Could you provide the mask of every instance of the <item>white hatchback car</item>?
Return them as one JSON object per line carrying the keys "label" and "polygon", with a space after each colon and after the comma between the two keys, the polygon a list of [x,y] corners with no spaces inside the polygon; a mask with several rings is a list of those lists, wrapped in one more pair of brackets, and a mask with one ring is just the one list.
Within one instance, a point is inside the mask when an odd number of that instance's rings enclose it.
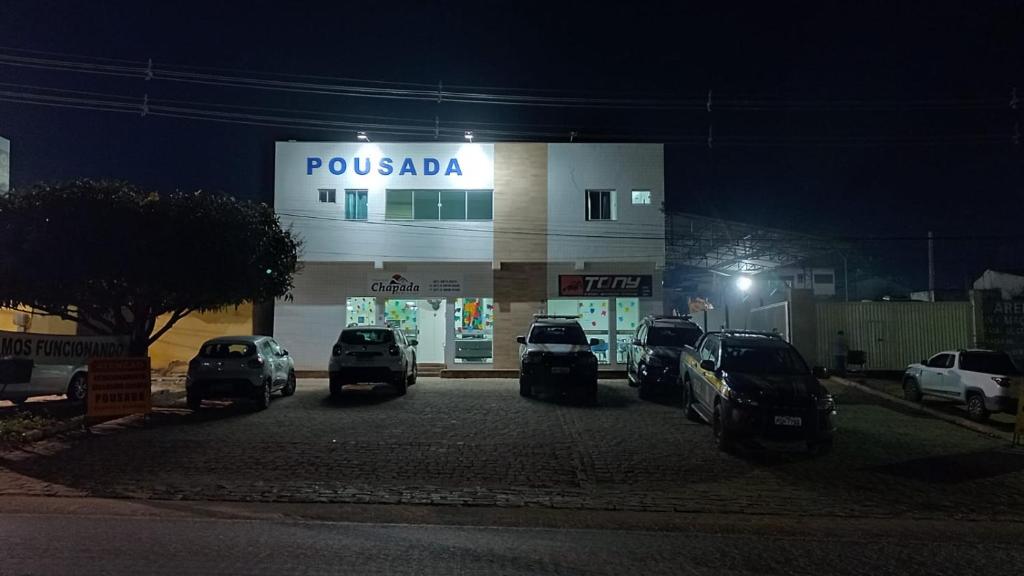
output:
{"label": "white hatchback car", "polygon": [[384,382],[393,386],[398,395],[404,395],[409,385],[415,384],[418,375],[415,346],[419,343],[414,339],[407,339],[402,331],[391,327],[373,326],[345,328],[334,345],[329,363],[329,375],[330,393],[332,397],[340,397],[344,385],[351,384]]}
{"label": "white hatchback car", "polygon": [[903,377],[904,397],[918,403],[923,395],[959,400],[965,403],[969,417],[979,422],[988,418],[990,412],[1002,412],[1015,413],[1022,384],[1021,373],[1007,353],[988,350],[972,349],[941,352],[920,363],[908,366]]}

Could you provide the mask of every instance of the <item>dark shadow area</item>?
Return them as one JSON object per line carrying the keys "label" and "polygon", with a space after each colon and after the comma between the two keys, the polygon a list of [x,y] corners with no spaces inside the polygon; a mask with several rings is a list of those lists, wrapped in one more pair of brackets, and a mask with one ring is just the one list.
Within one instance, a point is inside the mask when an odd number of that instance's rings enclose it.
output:
{"label": "dark shadow area", "polygon": [[321,406],[341,408],[354,408],[362,406],[370,406],[385,403],[400,398],[397,394],[392,386],[387,384],[373,384],[371,390],[347,389],[343,389],[342,393],[340,397],[334,397],[329,394],[325,396],[321,402]]}
{"label": "dark shadow area", "polygon": [[85,410],[85,403],[72,403],[65,399],[38,402],[27,402],[19,406],[15,405],[0,407],[0,418],[11,416],[20,413],[26,413],[38,416],[47,417],[55,419],[68,419],[83,414]]}
{"label": "dark shadow area", "polygon": [[583,395],[571,390],[561,390],[555,387],[534,386],[533,400],[564,406],[583,408],[624,408],[637,402],[636,396],[622,389],[598,384],[597,398],[596,403],[590,403],[586,401]]}
{"label": "dark shadow area", "polygon": [[932,484],[954,484],[993,477],[1024,470],[1024,453],[996,449],[978,452],[938,456],[918,459],[876,467],[870,470],[902,478],[910,479]]}

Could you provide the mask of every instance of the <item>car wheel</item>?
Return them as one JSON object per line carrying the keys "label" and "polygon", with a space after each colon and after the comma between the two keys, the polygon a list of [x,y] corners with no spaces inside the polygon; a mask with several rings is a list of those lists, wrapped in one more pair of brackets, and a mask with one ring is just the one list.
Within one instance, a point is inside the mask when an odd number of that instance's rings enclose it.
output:
{"label": "car wheel", "polygon": [[288,378],[286,383],[281,392],[283,397],[291,396],[295,393],[297,385],[295,376],[294,372],[289,372]]}
{"label": "car wheel", "polygon": [[912,378],[908,378],[904,380],[903,385],[904,398],[908,401],[918,403],[922,400],[922,394],[920,388],[916,380]]}
{"label": "car wheel", "polygon": [[967,403],[967,411],[969,419],[979,422],[983,422],[987,420],[989,416],[989,413],[985,406],[983,395],[974,391],[968,395],[966,405]]}
{"label": "car wheel", "polygon": [[519,393],[521,397],[529,398],[533,396],[532,385],[528,380],[521,375],[519,379]]}
{"label": "car wheel", "polygon": [[393,385],[398,396],[404,396],[407,392],[407,378],[404,374],[400,375],[394,380]]}
{"label": "car wheel", "polygon": [[270,404],[271,394],[271,385],[269,380],[263,382],[263,385],[255,391],[255,406],[257,410],[264,410],[268,408]]}
{"label": "car wheel", "polygon": [[687,419],[697,422],[700,418],[693,405],[693,394],[691,381],[688,378],[683,381],[683,406],[685,413]]}
{"label": "car wheel", "polygon": [[193,411],[198,411],[201,409],[202,401],[202,396],[197,392],[188,392],[186,398],[187,407]]}
{"label": "car wheel", "polygon": [[650,387],[645,381],[642,375],[643,371],[642,369],[638,369],[637,378],[638,397],[643,400],[650,400],[652,396],[652,391]]}
{"label": "car wheel", "polygon": [[418,372],[418,368],[415,360],[412,366],[412,370],[408,380],[408,385],[410,386],[416,384]]}
{"label": "car wheel", "polygon": [[72,378],[68,386],[67,393],[67,399],[73,403],[80,403],[85,401],[88,393],[87,386],[87,376],[83,373],[77,373]]}
{"label": "car wheel", "polygon": [[9,398],[10,401],[14,404],[18,406],[22,406],[23,405],[27,402],[28,398],[26,397],[19,397],[15,398]]}
{"label": "car wheel", "polygon": [[732,452],[734,448],[734,444],[732,435],[724,425],[722,418],[722,408],[719,402],[714,409],[712,428],[713,434],[716,444],[721,451],[726,452]]}
{"label": "car wheel", "polygon": [[340,400],[342,397],[342,384],[339,382],[332,381],[329,386],[330,392],[330,397],[335,400]]}

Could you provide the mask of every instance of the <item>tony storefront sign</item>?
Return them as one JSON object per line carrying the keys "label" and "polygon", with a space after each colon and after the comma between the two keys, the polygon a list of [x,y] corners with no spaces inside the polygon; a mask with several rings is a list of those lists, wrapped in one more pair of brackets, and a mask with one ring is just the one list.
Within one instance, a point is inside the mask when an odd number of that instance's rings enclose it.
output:
{"label": "tony storefront sign", "polygon": [[597,275],[559,275],[559,296],[564,297],[652,297],[653,280],[651,275],[595,274]]}

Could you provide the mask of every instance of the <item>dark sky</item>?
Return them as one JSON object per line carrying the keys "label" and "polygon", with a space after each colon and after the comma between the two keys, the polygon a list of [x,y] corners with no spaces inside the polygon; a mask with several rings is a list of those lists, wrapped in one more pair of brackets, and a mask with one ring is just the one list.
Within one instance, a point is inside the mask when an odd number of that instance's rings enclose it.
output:
{"label": "dark sky", "polygon": [[[267,72],[434,84],[561,90],[576,96],[620,95],[703,100],[713,88],[713,102],[743,99],[786,103],[787,110],[646,111],[549,109],[302,95],[0,66],[0,82],[164,99],[313,111],[464,122],[553,125],[560,134],[576,129],[584,142],[599,134],[627,134],[631,139],[676,141],[666,147],[668,208],[839,237],[894,236],[984,236],[973,240],[941,240],[936,248],[940,285],[962,286],[965,278],[987,267],[1024,268],[1024,244],[1005,235],[1019,235],[1024,191],[1024,145],[1013,145],[1011,137],[1024,115],[1008,105],[1014,85],[1024,97],[1024,1],[908,2],[626,2],[608,6],[593,2],[336,2],[326,6],[280,2],[67,2],[6,0],[0,20],[0,46],[161,64],[232,68],[247,76]],[[353,140],[353,131],[322,132],[66,109],[0,101],[0,134],[12,139],[12,180],[15,185],[79,176],[113,176],[164,189],[211,187],[245,197],[271,200],[273,141],[281,139]],[[924,242],[904,240],[855,243],[888,273],[897,271],[918,287],[924,282]],[[954,105],[939,110],[813,111],[800,103],[852,101],[895,103],[938,101]],[[983,100],[1006,104],[979,110],[955,105]],[[703,144],[712,123],[715,147]]]}

